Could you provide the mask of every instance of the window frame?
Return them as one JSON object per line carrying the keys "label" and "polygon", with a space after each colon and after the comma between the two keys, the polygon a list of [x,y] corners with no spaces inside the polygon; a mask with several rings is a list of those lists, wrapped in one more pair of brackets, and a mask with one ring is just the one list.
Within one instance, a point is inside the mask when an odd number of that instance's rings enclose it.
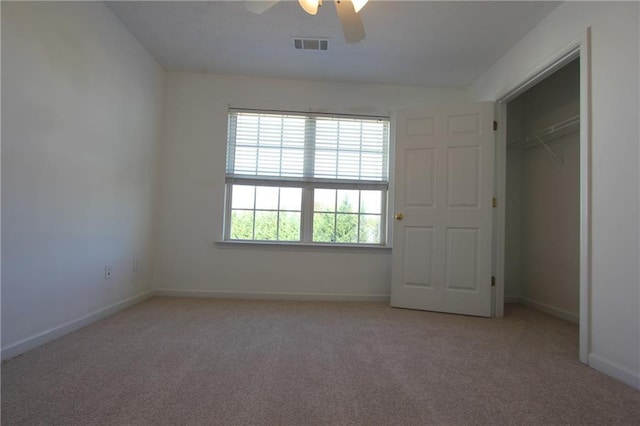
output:
{"label": "window frame", "polygon": [[[383,160],[386,171],[386,181],[375,181],[344,179],[273,177],[266,178],[249,176],[245,177],[236,176],[230,177],[225,175],[225,189],[223,227],[223,243],[239,244],[281,245],[285,246],[298,245],[325,247],[384,248],[390,247],[388,239],[388,217],[390,184],[390,176],[391,142],[390,137],[391,119],[387,116],[376,116],[341,114],[313,113],[282,111],[229,108],[227,117],[229,126],[231,113],[246,113],[296,115],[307,118],[323,117],[386,121],[386,134],[382,136],[386,145],[386,156]],[[247,239],[231,239],[232,199],[233,185],[243,185],[284,188],[285,187],[300,188],[302,192],[300,218],[300,241],[291,241]],[[361,191],[372,190],[380,192],[380,243],[341,242],[313,242],[314,189],[357,190]],[[307,150],[315,150],[315,140],[309,140],[305,136],[305,159]],[[228,128],[225,164],[229,161],[230,126]],[[366,214],[360,212],[360,205],[357,213],[351,213],[358,216]],[[308,168],[305,160],[305,177]],[[253,211],[260,211],[254,206]]]}

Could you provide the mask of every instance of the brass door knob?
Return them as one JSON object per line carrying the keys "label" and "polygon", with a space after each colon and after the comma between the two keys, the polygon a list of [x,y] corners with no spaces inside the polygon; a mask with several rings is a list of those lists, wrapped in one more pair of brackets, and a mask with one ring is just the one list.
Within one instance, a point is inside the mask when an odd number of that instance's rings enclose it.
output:
{"label": "brass door knob", "polygon": [[404,216],[403,213],[396,213],[394,216],[395,219],[398,220],[402,220]]}

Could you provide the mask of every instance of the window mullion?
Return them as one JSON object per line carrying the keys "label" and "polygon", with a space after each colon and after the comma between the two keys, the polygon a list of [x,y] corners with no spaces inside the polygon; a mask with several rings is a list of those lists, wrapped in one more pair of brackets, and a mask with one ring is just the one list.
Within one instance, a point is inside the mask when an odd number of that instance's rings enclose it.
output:
{"label": "window mullion", "polygon": [[388,191],[381,191],[380,227],[380,240],[381,244],[385,244],[387,236],[387,232],[389,228],[389,224],[387,223],[388,199]]}
{"label": "window mullion", "polygon": [[338,207],[338,192],[336,189],[334,197],[334,216],[333,231],[333,235],[332,242],[336,243],[337,237],[337,227]]}
{"label": "window mullion", "polygon": [[254,198],[253,203],[253,221],[252,238],[253,240],[257,239],[255,237],[256,215],[256,208],[257,192],[257,188],[254,187],[253,198]]}
{"label": "window mullion", "polygon": [[357,217],[357,229],[356,240],[359,244],[360,243],[360,239],[361,219],[362,215],[361,208],[362,203],[361,199],[362,195],[362,191],[358,191],[358,196]]}
{"label": "window mullion", "polygon": [[280,215],[281,211],[280,208],[281,202],[280,204],[281,192],[281,188],[278,188],[278,199],[276,209],[277,207],[276,216],[276,240],[280,240]]}
{"label": "window mullion", "polygon": [[225,215],[223,221],[223,239],[225,240],[230,239],[231,234],[230,232],[231,228],[232,208],[231,209],[232,191],[233,185],[228,182],[225,186]]}
{"label": "window mullion", "polygon": [[360,155],[359,154],[358,164],[358,178],[361,179],[363,178],[362,167],[362,163],[363,143],[363,123],[360,123],[359,145]]}
{"label": "window mullion", "polygon": [[[305,121],[304,167],[303,172],[304,179],[312,179],[314,176],[315,160],[315,145],[316,123],[315,117],[307,117]],[[301,241],[307,243],[312,242],[313,222],[313,188],[307,185],[303,189],[302,195],[301,230]]]}
{"label": "window mullion", "polygon": [[258,120],[256,136],[256,144],[255,171],[255,175],[259,175],[260,166],[259,164],[260,152],[261,124],[261,117],[258,117]]}
{"label": "window mullion", "polygon": [[304,163],[303,176],[306,178],[314,178],[315,156],[315,143],[316,121],[315,117],[308,117],[305,121],[305,130],[304,153]]}
{"label": "window mullion", "polygon": [[281,118],[280,133],[280,142],[279,159],[278,174],[279,176],[283,176],[282,171],[283,155],[284,143],[284,140],[283,142],[285,130],[284,123],[285,119]]}
{"label": "window mullion", "polygon": [[306,186],[302,189],[302,193],[301,232],[301,241],[304,243],[312,243],[313,223],[313,188]]}

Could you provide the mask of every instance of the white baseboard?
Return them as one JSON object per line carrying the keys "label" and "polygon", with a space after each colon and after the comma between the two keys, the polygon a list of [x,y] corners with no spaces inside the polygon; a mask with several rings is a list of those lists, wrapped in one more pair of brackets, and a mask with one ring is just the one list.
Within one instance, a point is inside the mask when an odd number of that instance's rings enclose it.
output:
{"label": "white baseboard", "polygon": [[640,376],[637,372],[633,372],[610,361],[605,358],[595,354],[591,353],[588,356],[588,365],[593,368],[636,389],[640,390]]}
{"label": "white baseboard", "polygon": [[136,296],[131,297],[101,309],[95,311],[82,317],[44,331],[14,343],[2,348],[1,357],[3,361],[14,357],[79,329],[92,323],[109,316],[121,310],[152,297],[152,292],[149,291]]}
{"label": "white baseboard", "polygon": [[198,298],[216,298],[239,299],[272,300],[320,301],[347,301],[370,302],[389,302],[390,298],[390,294],[356,294],[334,293],[304,293],[282,292],[231,291],[223,290],[185,290],[163,289],[157,289],[153,291],[153,296],[183,297]]}
{"label": "white baseboard", "polygon": [[519,303],[541,311],[551,315],[570,322],[575,324],[579,324],[579,315],[539,302],[523,297],[519,297]]}

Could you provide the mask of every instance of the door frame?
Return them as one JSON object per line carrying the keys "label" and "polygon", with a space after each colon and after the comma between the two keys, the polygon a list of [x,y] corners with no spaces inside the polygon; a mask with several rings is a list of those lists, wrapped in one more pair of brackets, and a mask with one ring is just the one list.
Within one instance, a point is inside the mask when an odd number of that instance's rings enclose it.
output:
{"label": "door frame", "polygon": [[592,141],[591,126],[591,41],[590,28],[587,28],[578,38],[567,45],[548,60],[544,61],[532,72],[519,82],[503,92],[497,97],[495,114],[498,125],[496,137],[495,162],[495,192],[498,202],[495,214],[495,227],[494,231],[495,253],[494,263],[496,282],[493,304],[495,317],[501,318],[504,314],[505,223],[506,173],[507,103],[576,58],[580,58],[580,181],[579,185],[580,197],[579,254],[579,360],[587,365],[590,346],[590,334],[591,257],[591,145]]}

